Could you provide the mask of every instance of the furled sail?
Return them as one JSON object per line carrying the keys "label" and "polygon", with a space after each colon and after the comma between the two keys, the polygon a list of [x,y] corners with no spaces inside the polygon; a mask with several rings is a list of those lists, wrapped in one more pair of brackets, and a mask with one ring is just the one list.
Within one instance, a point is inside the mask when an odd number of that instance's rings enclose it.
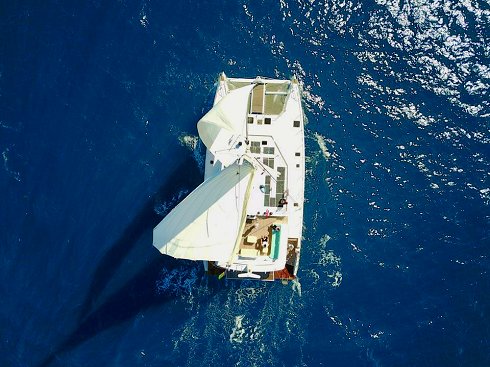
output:
{"label": "furled sail", "polygon": [[216,157],[219,160],[226,166],[237,160],[245,151],[246,121],[249,105],[249,95],[255,84],[251,84],[234,90],[229,93],[225,96],[198,122],[197,126],[200,138],[206,146]]}
{"label": "furled sail", "polygon": [[205,181],[192,192],[161,221],[153,230],[153,245],[162,253],[177,258],[196,260],[223,261],[231,257],[242,226],[243,216],[243,209],[247,202],[246,194],[252,182],[254,167],[250,162],[244,160],[242,164],[235,163],[227,167],[216,176]]}

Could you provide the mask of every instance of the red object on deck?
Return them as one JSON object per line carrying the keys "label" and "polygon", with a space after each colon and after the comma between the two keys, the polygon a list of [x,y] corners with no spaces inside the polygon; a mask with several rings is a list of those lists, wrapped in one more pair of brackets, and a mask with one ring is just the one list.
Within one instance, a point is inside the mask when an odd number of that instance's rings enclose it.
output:
{"label": "red object on deck", "polygon": [[287,268],[285,268],[283,269],[278,271],[274,271],[274,279],[285,279],[290,280],[295,279],[295,276],[288,271]]}

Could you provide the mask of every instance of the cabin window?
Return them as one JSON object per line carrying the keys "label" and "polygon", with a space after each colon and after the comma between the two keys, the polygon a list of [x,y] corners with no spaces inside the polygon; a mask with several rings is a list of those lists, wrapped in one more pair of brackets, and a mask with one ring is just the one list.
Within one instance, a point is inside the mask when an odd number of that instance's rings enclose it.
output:
{"label": "cabin window", "polygon": [[293,123],[293,127],[300,127],[300,121],[294,121]]}
{"label": "cabin window", "polygon": [[274,168],[274,158],[263,158],[263,163],[269,167],[272,168]]}
{"label": "cabin window", "polygon": [[279,195],[283,195],[284,191],[285,191],[286,169],[285,167],[278,167],[277,170],[279,174],[277,178],[276,189],[276,194]]}
{"label": "cabin window", "polygon": [[262,141],[262,145],[267,145],[267,141]]}
{"label": "cabin window", "polygon": [[281,181],[276,184],[276,192],[279,198],[282,197],[282,196],[284,192],[284,181]]}
{"label": "cabin window", "polygon": [[264,194],[264,206],[269,206],[270,201],[271,183],[271,177],[270,175],[266,175],[265,177]]}
{"label": "cabin window", "polygon": [[264,195],[264,206],[269,206],[270,195],[269,197],[269,195]]}
{"label": "cabin window", "polygon": [[267,175],[265,179],[264,191],[266,195],[270,195],[271,189],[271,184],[270,186],[271,180],[271,176]]}
{"label": "cabin window", "polygon": [[252,117],[248,117],[247,120],[248,124],[253,124],[254,118]]}
{"label": "cabin window", "polygon": [[260,142],[253,141],[252,140],[250,149],[251,153],[260,154]]}
{"label": "cabin window", "polygon": [[269,124],[267,125],[271,124],[271,118],[265,118],[265,122],[264,120],[265,124]]}
{"label": "cabin window", "polygon": [[300,154],[301,153],[297,152],[296,151],[295,156],[300,156]]}
{"label": "cabin window", "polygon": [[275,150],[275,148],[273,147],[264,147],[263,149],[263,153],[266,154],[274,154]]}

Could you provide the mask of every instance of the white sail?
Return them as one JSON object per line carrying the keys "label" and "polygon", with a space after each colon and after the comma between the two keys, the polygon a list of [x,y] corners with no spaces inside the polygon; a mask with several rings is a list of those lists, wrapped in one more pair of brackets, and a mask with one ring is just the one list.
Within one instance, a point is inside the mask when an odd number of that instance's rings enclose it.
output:
{"label": "white sail", "polygon": [[254,171],[252,164],[245,160],[241,165],[236,163],[226,168],[218,175],[204,182],[192,192],[155,227],[153,233],[153,245],[162,253],[178,258],[196,260],[223,261],[229,260],[234,249],[239,232],[242,227],[243,215],[243,209],[246,204],[245,196],[251,184]]}
{"label": "white sail", "polygon": [[255,84],[251,84],[232,91],[224,97],[198,122],[197,126],[200,138],[212,154],[226,166],[237,160],[245,151],[246,121],[249,105],[249,95]]}

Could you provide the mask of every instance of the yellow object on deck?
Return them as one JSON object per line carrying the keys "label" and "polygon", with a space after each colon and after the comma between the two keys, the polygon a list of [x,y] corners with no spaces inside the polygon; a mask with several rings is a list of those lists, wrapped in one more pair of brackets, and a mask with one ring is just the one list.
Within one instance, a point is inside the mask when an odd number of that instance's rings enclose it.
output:
{"label": "yellow object on deck", "polygon": [[240,250],[240,255],[246,257],[256,257],[259,255],[259,251],[256,249],[254,249],[244,248]]}

